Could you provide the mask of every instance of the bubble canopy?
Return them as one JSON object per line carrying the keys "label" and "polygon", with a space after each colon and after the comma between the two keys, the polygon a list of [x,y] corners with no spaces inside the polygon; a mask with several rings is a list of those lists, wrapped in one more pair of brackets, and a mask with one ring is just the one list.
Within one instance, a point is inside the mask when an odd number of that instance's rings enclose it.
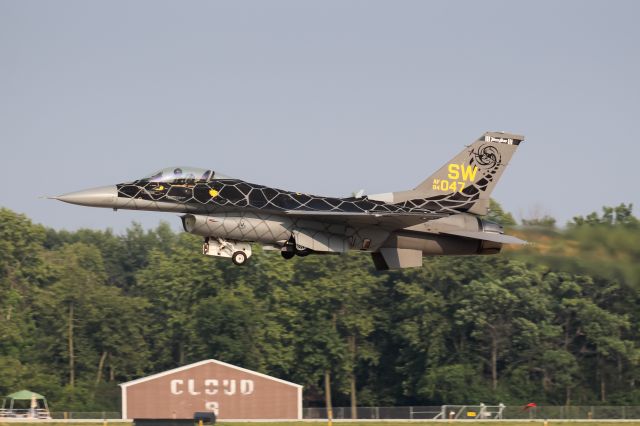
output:
{"label": "bubble canopy", "polygon": [[167,167],[141,179],[142,181],[157,182],[163,182],[168,183],[183,180],[190,180],[202,182],[206,182],[217,179],[230,179],[232,178],[214,171],[200,168],[175,166],[173,167]]}

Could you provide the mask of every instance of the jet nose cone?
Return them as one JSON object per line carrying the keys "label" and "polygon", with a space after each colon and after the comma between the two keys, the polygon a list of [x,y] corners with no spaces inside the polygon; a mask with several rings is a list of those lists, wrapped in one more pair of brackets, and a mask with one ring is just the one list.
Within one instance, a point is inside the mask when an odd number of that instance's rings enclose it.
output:
{"label": "jet nose cone", "polygon": [[115,185],[89,189],[70,193],[51,198],[69,203],[86,206],[101,207],[116,207],[117,189]]}

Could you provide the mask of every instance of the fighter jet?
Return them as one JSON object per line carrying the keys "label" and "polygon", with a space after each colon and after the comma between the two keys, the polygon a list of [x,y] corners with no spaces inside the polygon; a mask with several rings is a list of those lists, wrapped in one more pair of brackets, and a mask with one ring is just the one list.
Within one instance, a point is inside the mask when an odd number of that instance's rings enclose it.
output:
{"label": "fighter jet", "polygon": [[489,197],[524,136],[502,132],[487,132],[412,190],[370,195],[357,194],[347,198],[326,197],[282,190],[248,182],[207,169],[184,167],[169,167],[135,181],[70,193],[52,198],[69,203],[94,207],[171,212],[181,213],[182,224],[185,231],[203,237],[202,254],[228,258],[238,265],[245,264],[252,254],[252,243],[260,244],[266,249],[279,250],[284,259],[313,254],[339,254],[354,250],[370,253],[377,270],[384,270],[413,267],[420,267],[424,256],[449,255],[485,255],[498,253],[504,244],[524,244],[522,240],[505,234],[501,225],[480,217],[488,213]]}

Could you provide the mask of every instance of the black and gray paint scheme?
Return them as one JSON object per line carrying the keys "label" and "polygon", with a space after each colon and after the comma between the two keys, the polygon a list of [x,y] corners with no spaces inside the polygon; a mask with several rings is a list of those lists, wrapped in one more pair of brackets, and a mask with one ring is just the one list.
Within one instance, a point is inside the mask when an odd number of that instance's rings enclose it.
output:
{"label": "black and gray paint scheme", "polygon": [[251,255],[251,243],[262,244],[265,248],[279,250],[285,259],[311,254],[344,253],[350,250],[370,252],[377,270],[422,266],[422,256],[494,254],[499,252],[503,244],[523,244],[522,240],[504,234],[501,226],[479,217],[487,214],[490,194],[516,149],[523,140],[523,136],[501,132],[487,132],[412,190],[366,196],[361,194],[346,198],[326,197],[282,190],[247,182],[210,170],[186,167],[170,167],[135,181],[61,195],[53,199],[85,206],[184,213],[181,217],[185,231],[204,237],[203,254],[231,258],[235,264],[244,264]]}

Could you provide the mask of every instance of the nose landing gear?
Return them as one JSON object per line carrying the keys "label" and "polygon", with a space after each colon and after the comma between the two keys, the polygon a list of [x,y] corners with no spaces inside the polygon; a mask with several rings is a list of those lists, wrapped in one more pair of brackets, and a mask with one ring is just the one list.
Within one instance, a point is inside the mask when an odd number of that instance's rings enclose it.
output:
{"label": "nose landing gear", "polygon": [[244,265],[251,256],[252,254],[251,245],[248,243],[231,240],[227,240],[220,238],[211,238],[207,237],[204,241],[202,249],[204,255],[227,258],[231,258],[232,262],[237,265]]}
{"label": "nose landing gear", "polygon": [[248,259],[248,257],[246,253],[242,251],[237,251],[232,254],[231,258],[233,263],[237,265],[241,265],[245,264]]}

